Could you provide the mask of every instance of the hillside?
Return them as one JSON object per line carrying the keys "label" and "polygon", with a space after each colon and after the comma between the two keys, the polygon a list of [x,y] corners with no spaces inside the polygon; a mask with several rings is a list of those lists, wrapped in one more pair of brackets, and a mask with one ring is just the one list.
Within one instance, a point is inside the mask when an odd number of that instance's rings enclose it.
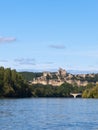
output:
{"label": "hillside", "polygon": [[33,75],[31,82],[31,84],[38,84],[49,85],[47,84],[54,86],[59,86],[66,82],[72,84],[72,85],[76,84],[78,86],[85,86],[89,83],[91,83],[96,84],[98,81],[98,74],[79,74],[75,75],[73,74],[67,73],[67,71],[61,68],[57,71],[59,72],[53,72],[55,73],[51,72],[44,72],[40,74],[42,75],[37,74],[39,75],[35,76]]}
{"label": "hillside", "polygon": [[[70,93],[82,93],[82,97],[87,98],[98,98],[98,83],[97,85],[98,79],[98,74],[94,74],[78,75],[73,75],[68,73],[64,70],[60,68],[58,71],[53,73],[49,72],[37,73],[24,72],[20,73],[15,71],[17,70],[12,70],[9,68],[0,67],[0,97],[4,98],[5,97],[15,98],[32,97],[71,97]],[[29,81],[29,85],[27,81],[27,79]],[[85,85],[85,87],[83,83],[87,84]],[[24,78],[25,76],[25,80]]]}
{"label": "hillside", "polygon": [[34,72],[36,73],[32,72],[19,72],[27,81],[31,81],[34,77],[35,78],[42,76],[42,73],[40,72]]}

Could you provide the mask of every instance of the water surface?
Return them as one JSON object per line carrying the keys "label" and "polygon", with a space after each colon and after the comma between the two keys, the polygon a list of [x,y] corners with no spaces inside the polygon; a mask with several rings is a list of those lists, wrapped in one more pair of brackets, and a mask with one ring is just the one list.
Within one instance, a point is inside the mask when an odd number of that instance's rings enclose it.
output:
{"label": "water surface", "polygon": [[77,99],[71,98],[72,99],[64,98],[30,98],[26,99],[0,99],[0,130],[98,130],[98,100],[96,99],[81,99],[75,98]]}

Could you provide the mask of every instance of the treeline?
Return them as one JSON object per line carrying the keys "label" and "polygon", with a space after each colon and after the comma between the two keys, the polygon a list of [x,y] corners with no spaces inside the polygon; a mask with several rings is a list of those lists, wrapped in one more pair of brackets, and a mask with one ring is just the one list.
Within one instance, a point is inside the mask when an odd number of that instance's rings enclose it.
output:
{"label": "treeline", "polygon": [[[65,83],[60,86],[54,86],[56,87],[49,85],[41,85],[43,84],[32,85],[31,90],[32,88],[32,97],[73,97],[69,94],[72,93],[82,93],[82,99],[83,98],[98,98],[98,84],[96,85],[90,83],[86,86],[82,86],[78,87],[77,85],[73,85],[68,83]],[[81,96],[77,96],[80,97],[81,97]]]}
{"label": "treeline", "polygon": [[56,86],[46,85],[39,84],[33,85],[29,85],[27,80],[25,80],[25,78],[19,73],[15,71],[17,70],[12,70],[9,68],[0,67],[0,97],[6,97],[15,98],[32,97],[71,97],[70,93],[76,93],[80,92],[82,93],[82,97],[85,98],[98,98],[98,83],[97,85],[91,84],[91,83],[84,87],[82,86],[79,87],[75,84],[73,84],[65,83],[60,86]]}
{"label": "treeline", "polygon": [[74,93],[79,92],[79,93],[83,91],[84,88],[83,87],[73,86],[74,85],[67,83],[62,84],[61,86],[57,86],[45,85],[40,84],[34,85],[32,85],[32,96],[35,97],[73,97],[69,94],[71,93]]}
{"label": "treeline", "polygon": [[34,77],[35,78],[42,76],[42,72],[19,72],[23,77],[24,78],[28,81],[32,81]]}
{"label": "treeline", "polygon": [[9,68],[4,69],[4,67],[0,67],[0,97],[30,97],[31,95],[31,90],[29,86],[25,80],[23,78],[21,74],[20,76],[20,74],[15,71],[17,70],[12,70]]}
{"label": "treeline", "polygon": [[[66,83],[65,83],[58,87],[56,85],[55,87],[50,85],[44,85],[40,84],[34,85],[29,85],[28,83],[20,73],[16,72],[16,70],[12,70],[9,68],[0,67],[0,97],[21,97],[19,98],[28,97],[70,97],[70,93],[73,92],[80,92],[82,90],[81,87],[74,86],[70,84]],[[40,73],[37,75],[36,75],[37,77]]]}
{"label": "treeline", "polygon": [[98,84],[95,85],[95,86],[88,88],[86,88],[83,92],[82,97],[85,98],[98,98]]}

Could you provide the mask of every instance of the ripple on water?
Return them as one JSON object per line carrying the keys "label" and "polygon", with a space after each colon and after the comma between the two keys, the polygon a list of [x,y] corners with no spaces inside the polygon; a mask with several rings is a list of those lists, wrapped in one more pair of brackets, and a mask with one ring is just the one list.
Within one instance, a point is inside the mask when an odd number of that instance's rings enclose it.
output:
{"label": "ripple on water", "polygon": [[98,116],[98,110],[97,108],[98,104],[98,100],[89,100],[77,99],[79,100],[71,99],[49,99],[45,98],[43,99],[37,98],[39,99],[22,99],[18,100],[18,99],[0,100],[0,130],[97,130],[98,128],[98,119],[97,114]]}

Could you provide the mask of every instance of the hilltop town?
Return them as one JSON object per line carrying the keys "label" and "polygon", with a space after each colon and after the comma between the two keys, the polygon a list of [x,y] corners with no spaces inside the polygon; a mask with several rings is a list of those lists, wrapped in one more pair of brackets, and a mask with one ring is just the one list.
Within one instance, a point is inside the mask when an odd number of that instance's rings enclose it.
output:
{"label": "hilltop town", "polygon": [[[82,94],[81,96],[85,98],[98,98],[98,74],[81,74],[75,75],[68,73],[67,72],[67,71],[61,68],[57,71],[59,72],[51,72],[35,73],[23,72],[25,73],[20,73],[15,70],[12,70],[9,68],[0,67],[0,84],[1,88],[0,95],[1,98],[6,97],[18,97],[16,98],[23,97],[71,97],[71,95],[78,93],[78,95]],[[26,76],[30,78],[33,80],[28,80],[27,81]],[[32,77],[33,75],[33,79]]]}
{"label": "hilltop town", "polygon": [[59,86],[64,83],[66,82],[72,84],[74,84],[78,86],[85,86],[89,83],[89,79],[90,79],[90,83],[92,83],[96,84],[97,82],[96,80],[96,82],[92,80],[95,76],[95,74],[79,74],[75,75],[68,73],[67,72],[67,71],[61,68],[57,71],[59,72],[44,72],[43,71],[42,76],[34,78],[33,79],[31,82],[31,84],[41,84],[46,85],[48,84],[54,86]]}

